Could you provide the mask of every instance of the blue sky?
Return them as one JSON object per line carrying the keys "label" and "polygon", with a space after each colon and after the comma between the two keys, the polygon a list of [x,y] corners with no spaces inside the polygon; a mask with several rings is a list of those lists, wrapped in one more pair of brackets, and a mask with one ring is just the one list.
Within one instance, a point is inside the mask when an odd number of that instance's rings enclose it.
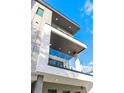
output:
{"label": "blue sky", "polygon": [[79,54],[79,56],[81,64],[88,66],[92,66],[93,58],[93,0],[43,0],[45,1],[59,11],[74,21],[78,24],[79,24],[81,29],[74,35],[74,39],[75,38],[81,42],[87,45],[87,49]]}

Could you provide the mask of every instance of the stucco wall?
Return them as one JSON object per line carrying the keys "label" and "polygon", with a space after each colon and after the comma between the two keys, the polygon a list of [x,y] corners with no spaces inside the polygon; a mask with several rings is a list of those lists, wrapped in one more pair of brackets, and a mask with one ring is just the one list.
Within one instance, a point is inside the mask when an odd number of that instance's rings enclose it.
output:
{"label": "stucco wall", "polygon": [[[46,57],[45,60],[43,56],[41,58],[41,54],[48,55],[49,50],[48,46],[49,48],[49,42],[50,32],[47,33],[47,30],[45,33],[43,29],[44,28],[44,24],[46,23],[51,24],[52,11],[51,11],[45,7],[40,4],[36,2],[33,7],[31,13],[32,11],[31,16],[31,20],[32,30],[31,28],[32,32],[31,39],[32,44],[31,45],[32,49],[31,60],[31,71],[34,72],[36,71],[36,66],[40,64],[39,63],[38,59],[40,59],[40,58],[45,61]],[[36,12],[39,6],[41,8],[44,10],[43,17],[41,17],[37,15],[36,16]],[[42,51],[46,50],[45,51],[45,52]]]}

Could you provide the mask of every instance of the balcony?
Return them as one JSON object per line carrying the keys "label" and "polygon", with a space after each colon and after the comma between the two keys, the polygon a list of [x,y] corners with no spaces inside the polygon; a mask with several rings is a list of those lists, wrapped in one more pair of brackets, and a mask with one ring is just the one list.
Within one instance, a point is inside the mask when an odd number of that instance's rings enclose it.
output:
{"label": "balcony", "polygon": [[75,72],[87,75],[92,76],[94,76],[89,73],[83,73],[85,72],[75,70],[70,68],[64,67],[64,66],[63,62],[58,61],[53,59],[49,59],[49,61],[48,65],[59,68],[67,70],[74,72]]}
{"label": "balcony", "polygon": [[53,49],[51,47],[50,49],[50,53],[48,65],[59,68],[67,70],[74,72],[80,73],[91,76],[94,76],[88,73],[84,73],[83,71],[80,71],[76,70],[75,65],[75,60],[71,60],[75,58],[74,57],[61,52]]}
{"label": "balcony", "polygon": [[[50,43],[49,58],[48,62],[47,64],[53,67],[59,68],[67,70],[69,70],[69,73],[71,70],[72,74],[74,72],[83,74],[91,76],[93,76],[88,73],[84,73],[82,68],[81,67],[80,62],[78,58],[76,60],[75,54],[78,54],[86,48],[86,45],[81,42],[77,40],[72,37],[69,36],[56,28],[48,24],[45,24],[45,28],[49,29],[50,32],[51,30]],[[62,71],[66,72],[64,70]]]}

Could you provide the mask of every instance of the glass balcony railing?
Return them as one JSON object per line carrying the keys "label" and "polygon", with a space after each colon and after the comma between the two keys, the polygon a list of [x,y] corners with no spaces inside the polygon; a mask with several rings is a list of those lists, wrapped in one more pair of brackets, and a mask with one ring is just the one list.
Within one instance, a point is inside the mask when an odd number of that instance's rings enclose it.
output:
{"label": "glass balcony railing", "polygon": [[63,62],[62,62],[49,58],[49,60],[48,65],[59,68],[67,70],[78,73],[85,74],[85,75],[94,76],[92,74],[81,72],[83,71],[78,71],[74,69],[68,68],[70,67],[65,67]]}
{"label": "glass balcony railing", "polygon": [[75,69],[75,60],[71,60],[75,58],[74,57],[61,52],[54,49],[50,48],[50,55],[52,55],[62,59],[66,60],[66,62],[62,62],[61,60],[53,59],[54,58],[49,58],[49,60],[48,65],[56,67],[63,69],[64,69],[75,72],[80,73],[91,76],[94,76],[88,73],[84,73],[83,71],[79,71]]}
{"label": "glass balcony railing", "polygon": [[61,52],[54,49],[50,48],[50,55],[53,55],[66,60],[69,60],[74,57]]}

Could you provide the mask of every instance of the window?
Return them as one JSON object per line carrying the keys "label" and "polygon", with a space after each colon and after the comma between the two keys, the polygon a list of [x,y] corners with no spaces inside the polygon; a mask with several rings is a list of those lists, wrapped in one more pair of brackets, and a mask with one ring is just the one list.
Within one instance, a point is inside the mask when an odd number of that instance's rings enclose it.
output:
{"label": "window", "polygon": [[70,91],[63,91],[63,93],[70,93]]}
{"label": "window", "polygon": [[81,93],[78,91],[74,92],[77,93]]}
{"label": "window", "polygon": [[64,63],[53,59],[49,59],[49,64],[55,66],[60,67],[64,67]]}
{"label": "window", "polygon": [[50,59],[50,64],[56,66],[57,65],[56,60],[54,60]]}
{"label": "window", "polygon": [[42,17],[44,12],[44,10],[40,8],[39,7],[36,13],[37,15]]}
{"label": "window", "polygon": [[57,90],[52,89],[48,89],[48,93],[57,93]]}

